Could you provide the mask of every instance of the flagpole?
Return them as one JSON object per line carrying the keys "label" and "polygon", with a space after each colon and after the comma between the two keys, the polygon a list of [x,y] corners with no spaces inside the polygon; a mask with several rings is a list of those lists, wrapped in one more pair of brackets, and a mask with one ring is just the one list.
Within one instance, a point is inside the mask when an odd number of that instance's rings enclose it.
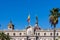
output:
{"label": "flagpole", "polygon": [[30,13],[28,16],[27,22],[28,20],[28,27],[30,24]]}
{"label": "flagpole", "polygon": [[30,24],[30,22],[28,22],[28,27]]}
{"label": "flagpole", "polygon": [[[28,21],[28,27],[30,24],[30,13],[28,16],[27,23]],[[27,40],[28,40],[28,36],[27,35]]]}

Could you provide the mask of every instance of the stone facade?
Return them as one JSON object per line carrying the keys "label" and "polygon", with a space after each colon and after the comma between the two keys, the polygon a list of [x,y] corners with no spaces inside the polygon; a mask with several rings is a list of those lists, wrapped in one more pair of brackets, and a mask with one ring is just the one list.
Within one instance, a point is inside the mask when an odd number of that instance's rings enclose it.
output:
{"label": "stone facade", "polygon": [[[53,40],[54,34],[53,30],[52,29],[50,30],[41,30],[43,29],[34,31],[34,28],[32,27],[29,28],[24,30],[4,30],[3,32],[8,35],[13,39],[10,40]],[[55,39],[59,39],[60,33],[60,29],[57,29],[55,33]],[[0,31],[1,33],[1,29]]]}
{"label": "stone facade", "polygon": [[[8,34],[11,38],[11,40],[53,40],[54,34],[54,30],[52,29],[48,29],[44,30],[39,27],[38,24],[38,17],[36,17],[36,23],[34,27],[30,26],[32,25],[28,25],[28,26],[26,29],[22,30],[14,30],[14,25],[13,25],[11,20],[10,23],[8,25],[8,30],[4,30],[3,31],[7,36]],[[55,35],[55,39],[58,40],[60,40],[59,38],[60,36],[60,29],[56,29]],[[0,30],[1,33],[2,31],[2,30]]]}

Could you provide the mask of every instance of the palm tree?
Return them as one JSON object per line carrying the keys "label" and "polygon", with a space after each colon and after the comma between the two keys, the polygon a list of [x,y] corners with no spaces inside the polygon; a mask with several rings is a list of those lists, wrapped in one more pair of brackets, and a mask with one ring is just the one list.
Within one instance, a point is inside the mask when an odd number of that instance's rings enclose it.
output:
{"label": "palm tree", "polygon": [[60,11],[59,8],[54,8],[49,12],[51,12],[49,20],[50,20],[51,26],[55,27],[54,28],[54,40],[55,40],[55,33],[56,29],[55,31],[56,26],[58,23],[58,18],[60,17],[60,13],[58,12]]}
{"label": "palm tree", "polygon": [[0,39],[3,40],[10,40],[10,37],[2,32],[0,34]]}
{"label": "palm tree", "polygon": [[10,40],[11,39],[8,34],[6,37],[6,40]]}
{"label": "palm tree", "polygon": [[5,40],[6,39],[5,35],[6,36],[3,32],[1,33],[0,34],[0,38],[1,40]]}

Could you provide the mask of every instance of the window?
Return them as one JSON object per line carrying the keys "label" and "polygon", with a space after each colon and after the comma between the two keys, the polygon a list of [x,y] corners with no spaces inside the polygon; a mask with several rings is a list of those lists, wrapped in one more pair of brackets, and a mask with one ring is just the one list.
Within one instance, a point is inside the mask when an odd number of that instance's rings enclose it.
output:
{"label": "window", "polygon": [[38,34],[36,33],[35,33],[36,35]]}
{"label": "window", "polygon": [[43,34],[46,35],[46,33]]}
{"label": "window", "polygon": [[40,35],[40,33],[37,34]]}
{"label": "window", "polygon": [[12,34],[15,36],[15,33]]}
{"label": "window", "polygon": [[58,37],[58,32],[57,35]]}
{"label": "window", "polygon": [[9,33],[6,34],[9,35]]}
{"label": "window", "polygon": [[31,40],[30,38],[29,40]]}
{"label": "window", "polygon": [[18,34],[21,35],[21,34],[22,33]]}
{"label": "window", "polygon": [[25,33],[24,32],[24,34],[25,34]]}
{"label": "window", "polygon": [[52,36],[52,33],[49,34]]}

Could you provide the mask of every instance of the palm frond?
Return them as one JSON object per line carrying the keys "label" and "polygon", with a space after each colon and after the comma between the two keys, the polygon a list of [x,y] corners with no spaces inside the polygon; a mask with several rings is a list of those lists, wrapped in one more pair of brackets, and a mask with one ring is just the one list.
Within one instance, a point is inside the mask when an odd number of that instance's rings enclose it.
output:
{"label": "palm frond", "polygon": [[3,40],[10,40],[10,37],[7,35],[3,33],[5,32],[1,32],[0,35],[0,39]]}

